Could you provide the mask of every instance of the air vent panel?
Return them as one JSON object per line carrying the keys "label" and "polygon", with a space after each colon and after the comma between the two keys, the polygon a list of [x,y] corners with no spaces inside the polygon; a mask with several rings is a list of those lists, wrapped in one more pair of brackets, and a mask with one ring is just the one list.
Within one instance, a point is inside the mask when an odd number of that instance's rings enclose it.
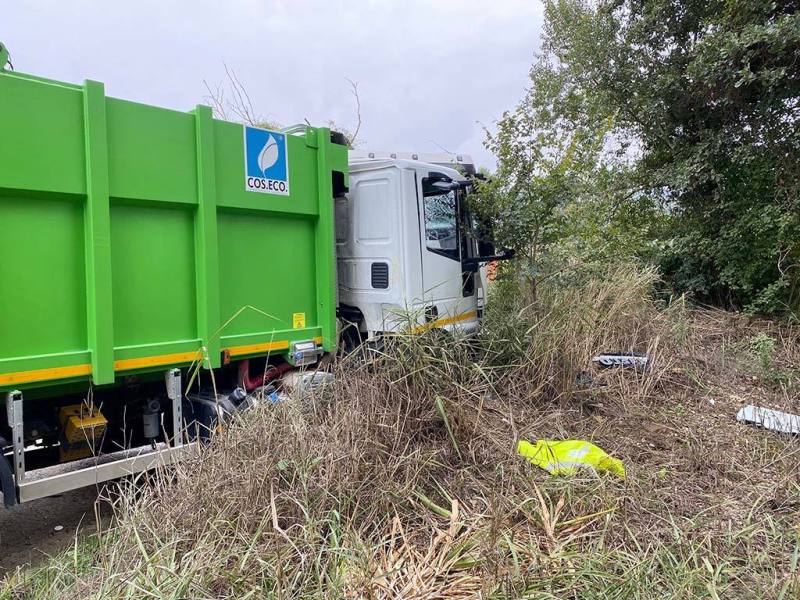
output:
{"label": "air vent panel", "polygon": [[373,288],[378,289],[388,289],[389,285],[389,267],[387,263],[381,262],[376,262],[371,264],[371,283]]}

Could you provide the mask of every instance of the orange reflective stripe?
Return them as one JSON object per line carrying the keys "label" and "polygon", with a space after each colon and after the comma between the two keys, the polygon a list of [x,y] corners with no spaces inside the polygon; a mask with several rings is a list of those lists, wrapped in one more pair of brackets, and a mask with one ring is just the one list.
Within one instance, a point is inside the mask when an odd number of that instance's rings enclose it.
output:
{"label": "orange reflective stripe", "polygon": [[81,365],[48,368],[10,373],[0,375],[0,385],[10,385],[59,379],[82,376],[91,374],[91,364],[83,364]]}
{"label": "orange reflective stripe", "polygon": [[138,358],[124,359],[118,360],[114,362],[114,369],[117,371],[129,370],[154,366],[173,364],[183,362],[191,362],[202,359],[201,351],[193,351],[187,352],[154,356]]}
{"label": "orange reflective stripe", "polygon": [[453,317],[444,318],[418,326],[412,329],[412,333],[417,333],[434,328],[441,327],[463,321],[469,320],[473,318],[477,318],[477,311],[469,311]]}
{"label": "orange reflective stripe", "polygon": [[230,347],[228,350],[230,356],[237,356],[246,354],[250,354],[275,350],[284,350],[289,348],[289,344],[288,340],[282,340],[271,342],[254,344]]}

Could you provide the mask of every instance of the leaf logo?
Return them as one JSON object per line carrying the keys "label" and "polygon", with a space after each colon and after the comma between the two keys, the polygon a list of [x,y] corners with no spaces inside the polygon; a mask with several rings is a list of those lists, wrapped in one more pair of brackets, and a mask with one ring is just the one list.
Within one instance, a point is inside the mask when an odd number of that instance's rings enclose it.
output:
{"label": "leaf logo", "polygon": [[266,178],[266,171],[274,165],[278,161],[279,155],[279,148],[277,143],[273,136],[270,134],[265,144],[258,157],[258,166],[265,178]]}

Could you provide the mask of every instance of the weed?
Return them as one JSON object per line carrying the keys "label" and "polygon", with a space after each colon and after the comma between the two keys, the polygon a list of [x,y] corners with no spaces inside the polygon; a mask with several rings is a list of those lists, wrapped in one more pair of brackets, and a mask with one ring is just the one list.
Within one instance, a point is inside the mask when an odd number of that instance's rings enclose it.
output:
{"label": "weed", "polygon": [[[537,598],[795,598],[799,593],[798,441],[743,427],[731,418],[750,391],[784,409],[793,401],[786,388],[758,387],[739,366],[754,356],[771,368],[792,369],[800,357],[795,330],[772,330],[772,340],[749,345],[761,326],[722,312],[685,309],[676,327],[676,308],[661,309],[650,293],[655,273],[624,266],[609,273],[541,283],[534,298],[512,277],[503,281],[506,296],[492,294],[481,339],[468,343],[435,335],[397,336],[366,360],[354,353],[335,363],[335,381],[304,402],[290,401],[245,412],[207,446],[170,471],[130,485],[111,497],[116,514],[112,529],[37,568],[15,572],[0,587],[0,597],[19,598]],[[570,438],[589,439],[626,463],[626,481],[586,472],[569,478],[548,476],[514,454],[517,439]],[[576,376],[589,372],[591,356],[602,351],[645,351],[654,365],[648,374],[620,368],[591,372],[589,385]]]}
{"label": "weed", "polygon": [[773,362],[776,344],[774,338],[764,332],[760,332],[751,338],[749,342],[750,351],[758,361],[762,374],[767,375],[772,371]]}

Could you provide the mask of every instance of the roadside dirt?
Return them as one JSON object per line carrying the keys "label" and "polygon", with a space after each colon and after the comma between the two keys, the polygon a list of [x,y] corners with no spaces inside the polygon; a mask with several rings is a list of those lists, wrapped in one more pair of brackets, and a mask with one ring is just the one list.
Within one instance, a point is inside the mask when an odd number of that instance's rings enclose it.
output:
{"label": "roadside dirt", "polygon": [[[74,541],[76,533],[83,535],[95,532],[97,528],[97,520],[95,508],[99,493],[97,487],[89,487],[6,509],[0,508],[0,578],[18,566],[39,563],[49,555],[54,555],[68,548]],[[107,522],[111,511],[107,504],[101,501],[97,503],[99,516],[103,523]],[[64,529],[56,530],[60,526]]]}

